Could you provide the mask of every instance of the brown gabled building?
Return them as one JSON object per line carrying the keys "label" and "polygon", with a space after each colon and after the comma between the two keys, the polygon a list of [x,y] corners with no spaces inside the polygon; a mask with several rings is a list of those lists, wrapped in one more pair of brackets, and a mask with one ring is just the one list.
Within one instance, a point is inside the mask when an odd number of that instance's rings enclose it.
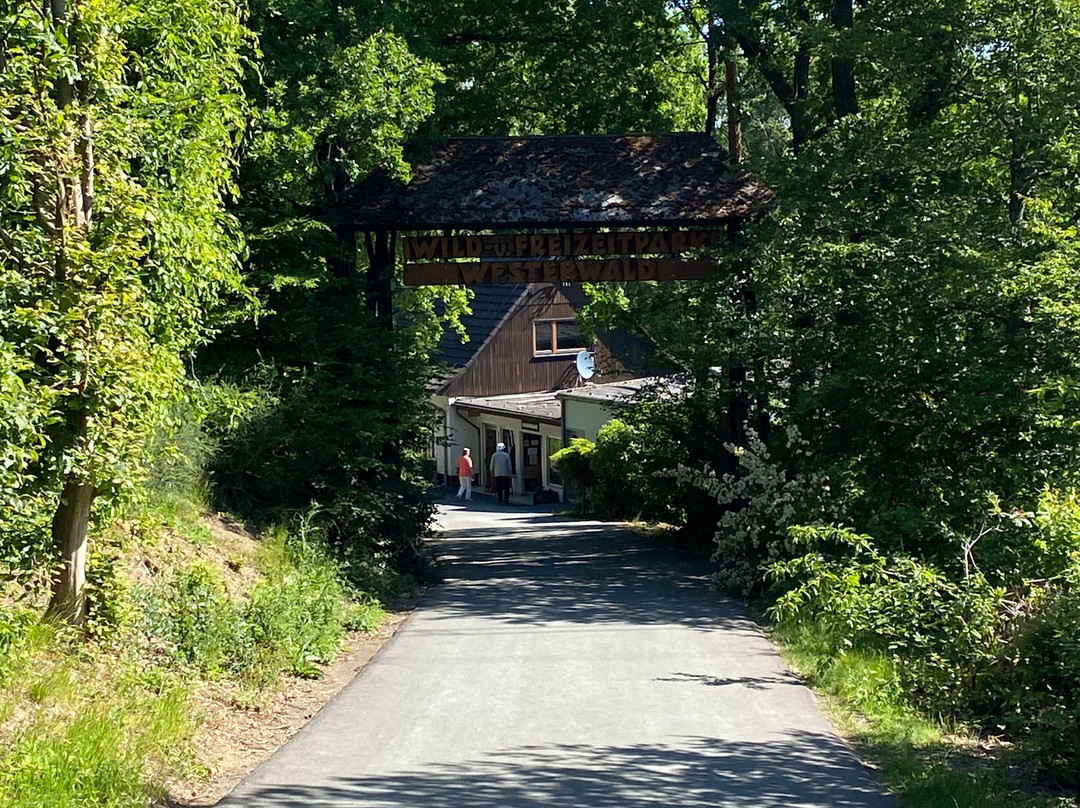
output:
{"label": "brown gabled building", "polygon": [[[644,344],[624,333],[588,339],[577,325],[576,314],[587,301],[579,285],[538,284],[490,284],[474,287],[470,313],[462,318],[468,339],[464,344],[456,333],[445,334],[437,355],[445,370],[433,387],[433,400],[441,412],[431,450],[441,481],[452,482],[455,460],[463,446],[469,446],[477,463],[480,484],[487,484],[487,463],[498,442],[506,443],[514,462],[516,492],[528,494],[542,490],[559,491],[563,483],[548,461],[551,454],[562,446],[568,434],[595,437],[595,433],[565,424],[558,392],[589,386],[628,380],[652,371]],[[587,380],[580,375],[576,358],[584,351],[591,355],[595,373]]]}

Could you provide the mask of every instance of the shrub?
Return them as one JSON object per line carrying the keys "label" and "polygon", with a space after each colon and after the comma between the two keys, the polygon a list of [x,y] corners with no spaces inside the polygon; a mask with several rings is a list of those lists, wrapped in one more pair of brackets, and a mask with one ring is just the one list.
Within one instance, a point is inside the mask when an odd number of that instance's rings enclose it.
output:
{"label": "shrub", "polygon": [[308,531],[302,527],[298,536],[290,537],[281,529],[272,536],[260,562],[264,577],[254,589],[244,617],[253,647],[275,660],[273,667],[301,675],[318,676],[316,664],[328,661],[339,646],[344,632],[343,590],[338,577],[338,571],[323,544],[307,535]]}
{"label": "shrub", "polygon": [[1003,717],[1015,734],[1027,735],[1038,766],[1048,776],[1075,788],[1080,786],[1080,593],[1070,586],[1055,586],[1044,593],[1038,606],[1018,627],[1014,646],[1012,675],[1008,677],[1009,690]]}
{"label": "shrub", "polygon": [[636,518],[652,521],[679,522],[682,518],[678,488],[671,476],[664,474],[673,460],[663,446],[664,437],[647,425],[612,419],[600,428],[594,450],[588,458],[595,477],[594,508],[600,515],[611,518]]}
{"label": "shrub", "polygon": [[809,550],[803,556],[771,566],[772,579],[788,586],[768,612],[790,631],[808,625],[832,647],[821,656],[830,657],[849,653],[876,654],[891,660],[903,696],[917,707],[938,715],[970,720],[995,732],[1006,731],[1014,738],[1025,741],[1027,753],[1045,777],[1073,787],[1080,785],[1080,600],[1075,585],[1080,569],[1017,593],[991,585],[979,571],[953,582],[940,569],[903,555],[880,553],[869,538],[840,528],[792,528],[793,541]]}
{"label": "shrub", "polygon": [[241,610],[228,599],[224,584],[216,570],[204,564],[196,564],[175,572],[142,594],[144,622],[144,636],[147,644],[165,652],[173,660],[211,674],[220,673],[230,655],[235,655],[240,643]]}
{"label": "shrub", "polygon": [[1009,624],[1005,589],[990,586],[980,573],[958,582],[950,581],[940,570],[909,557],[879,553],[869,538],[842,529],[800,527],[791,529],[792,541],[811,550],[790,561],[773,563],[769,573],[778,582],[796,582],[772,606],[769,614],[782,621],[809,621],[824,626],[836,640],[837,648],[854,647],[886,653],[896,661],[898,674],[910,698],[922,708],[951,715],[971,715],[973,706],[981,702],[1000,667]]}
{"label": "shrub", "polygon": [[[767,566],[794,556],[797,550],[788,533],[789,526],[800,524],[824,524],[832,515],[828,474],[820,472],[789,472],[782,463],[774,462],[767,447],[754,430],[747,427],[748,446],[725,445],[725,449],[738,459],[738,472],[719,474],[707,467],[699,471],[680,466],[675,476],[681,482],[688,482],[709,494],[723,508],[714,537],[715,547],[713,557],[721,566],[712,578],[718,587],[744,596],[758,593],[764,586]],[[787,432],[788,451],[793,454],[807,452],[795,427],[788,427]]]}
{"label": "shrub", "polygon": [[587,513],[589,508],[588,501],[588,491],[596,485],[596,475],[592,465],[591,460],[596,448],[594,443],[583,438],[576,437],[571,439],[570,445],[565,447],[554,453],[551,457],[551,462],[568,482],[578,487],[581,493],[581,502],[580,509],[582,513]]}
{"label": "shrub", "polygon": [[229,673],[258,686],[270,686],[282,671],[317,677],[317,664],[328,661],[339,646],[345,630],[344,593],[336,566],[324,544],[302,524],[298,535],[289,535],[282,527],[267,534],[258,563],[262,577],[245,600],[231,600],[218,572],[205,564],[196,564],[181,570],[142,593],[143,644],[150,649],[211,676]]}
{"label": "shrub", "polygon": [[349,361],[319,361],[307,369],[265,365],[255,369],[246,381],[266,391],[258,406],[252,406],[243,417],[212,428],[213,434],[222,436],[209,466],[215,506],[261,526],[272,525],[317,503],[319,510],[314,518],[333,547],[347,548],[354,558],[365,556],[375,564],[387,563],[404,572],[417,573],[427,561],[417,555],[415,539],[425,531],[434,509],[427,496],[423,436],[429,417],[427,396],[412,389],[415,379],[406,375],[396,379],[403,389],[372,387],[384,369],[400,364],[367,354],[353,356],[363,348],[348,342]]}

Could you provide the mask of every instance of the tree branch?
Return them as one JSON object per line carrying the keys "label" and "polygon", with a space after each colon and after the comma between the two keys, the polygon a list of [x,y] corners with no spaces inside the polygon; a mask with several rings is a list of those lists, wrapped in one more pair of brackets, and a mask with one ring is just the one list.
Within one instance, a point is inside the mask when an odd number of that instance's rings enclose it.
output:
{"label": "tree branch", "polygon": [[536,43],[550,44],[570,41],[571,36],[567,33],[543,36],[530,36],[498,34],[500,35],[477,31],[468,31],[444,35],[440,43],[446,47],[455,47],[476,42],[490,44],[513,44]]}

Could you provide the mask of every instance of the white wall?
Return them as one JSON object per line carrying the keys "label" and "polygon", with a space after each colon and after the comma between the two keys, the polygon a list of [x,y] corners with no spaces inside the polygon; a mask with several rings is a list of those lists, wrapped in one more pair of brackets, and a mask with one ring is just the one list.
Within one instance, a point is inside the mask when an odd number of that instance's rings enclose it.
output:
{"label": "white wall", "polygon": [[444,475],[444,480],[457,475],[456,462],[464,446],[470,447],[475,463],[482,459],[480,455],[481,438],[473,424],[479,427],[479,419],[465,419],[450,403],[450,399],[443,396],[433,396],[433,403],[443,411],[443,424],[436,424],[437,433],[436,462],[437,472]]}
{"label": "white wall", "polygon": [[563,408],[564,425],[568,433],[581,433],[589,440],[595,442],[600,427],[612,419],[614,415],[608,404],[597,401],[588,401],[569,398],[564,398],[562,402]]}
{"label": "white wall", "polygon": [[432,396],[433,403],[443,412],[443,422],[436,425],[437,444],[435,449],[436,471],[447,480],[457,475],[456,463],[463,447],[468,446],[473,457],[475,471],[480,474],[480,486],[486,486],[489,474],[485,466],[485,448],[483,444],[484,425],[493,426],[497,431],[497,440],[501,440],[502,431],[509,428],[514,434],[515,466],[517,473],[513,482],[513,492],[520,494],[523,490],[523,480],[521,471],[524,460],[523,434],[539,434],[542,440],[541,451],[545,455],[543,465],[543,487],[558,491],[562,487],[550,483],[550,464],[546,456],[548,437],[562,440],[562,429],[560,425],[541,423],[539,433],[535,431],[523,432],[520,418],[479,412],[475,417],[465,417],[453,406],[452,399],[442,396]]}

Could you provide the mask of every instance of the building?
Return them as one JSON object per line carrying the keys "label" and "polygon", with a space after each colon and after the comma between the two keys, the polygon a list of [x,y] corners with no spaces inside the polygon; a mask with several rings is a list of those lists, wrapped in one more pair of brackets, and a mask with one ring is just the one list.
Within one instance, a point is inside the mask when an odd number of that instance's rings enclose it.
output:
{"label": "building", "polygon": [[[366,246],[367,306],[389,328],[393,322],[391,286],[400,254],[403,284],[433,286],[464,284],[474,289],[473,312],[463,320],[470,339],[462,346],[449,334],[441,349],[447,372],[432,387],[440,414],[429,448],[438,479],[450,484],[462,445],[471,447],[482,485],[488,485],[488,459],[500,441],[513,451],[515,493],[558,491],[563,487],[547,458],[573,434],[591,436],[626,392],[613,388],[590,393],[576,371],[574,358],[584,349],[595,357],[597,388],[656,373],[641,346],[622,334],[599,335],[595,344],[586,344],[574,316],[586,302],[581,284],[710,280],[719,269],[709,248],[737,233],[743,222],[761,215],[772,205],[773,193],[734,163],[709,134],[686,133],[450,138],[436,147],[428,161],[414,166],[407,183],[385,171],[377,171],[342,198],[336,228]],[[397,248],[397,233],[409,234]]]}
{"label": "building", "polygon": [[[480,486],[489,485],[488,462],[498,443],[505,443],[511,455],[514,470],[513,491],[522,495],[546,491],[562,494],[563,484],[549,457],[575,435],[595,439],[598,426],[610,417],[609,405],[622,397],[613,383],[627,383],[651,367],[644,344],[626,334],[600,335],[595,342],[586,340],[574,318],[586,301],[580,286],[535,283],[510,285],[491,284],[474,287],[473,312],[462,319],[469,339],[464,344],[456,334],[445,334],[438,354],[447,371],[433,384],[433,403],[439,408],[439,418],[432,436],[430,452],[441,484],[456,485],[455,460],[465,445],[472,449]],[[596,374],[590,382],[579,375],[575,358],[584,350],[593,355]],[[617,386],[623,394],[635,385]],[[605,388],[607,395],[589,392]]]}

